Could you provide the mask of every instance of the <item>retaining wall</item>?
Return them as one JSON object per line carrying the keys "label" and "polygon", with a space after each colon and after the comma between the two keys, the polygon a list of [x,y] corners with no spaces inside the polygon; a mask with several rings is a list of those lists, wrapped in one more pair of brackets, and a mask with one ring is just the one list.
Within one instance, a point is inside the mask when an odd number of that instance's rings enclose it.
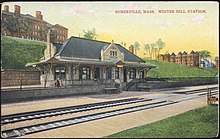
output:
{"label": "retaining wall", "polygon": [[100,93],[104,93],[103,89],[106,88],[110,88],[114,86],[110,85],[95,85],[97,86],[90,85],[82,86],[84,85],[80,86],[76,86],[67,88],[57,88],[43,89],[25,90],[4,91],[1,92],[1,101],[2,103],[17,102],[32,100],[45,99],[60,97],[63,97],[77,95],[82,95],[89,94],[94,93],[92,94]]}
{"label": "retaining wall", "polygon": [[40,84],[40,72],[38,71],[19,70],[3,70],[5,71],[1,71],[1,85],[2,87],[9,86],[17,86],[21,85],[22,82],[22,85],[35,85]]}
{"label": "retaining wall", "polygon": [[149,89],[145,90],[147,89],[142,89],[138,88],[138,86],[142,86],[149,87],[151,89],[155,89],[172,88],[177,87],[192,86],[203,85],[218,84],[218,79],[213,79],[215,80],[191,80],[185,81],[187,80],[179,81],[149,81],[142,83],[136,83],[132,85],[134,86],[129,87],[129,91],[142,91],[140,90],[146,91],[148,90],[149,92]]}

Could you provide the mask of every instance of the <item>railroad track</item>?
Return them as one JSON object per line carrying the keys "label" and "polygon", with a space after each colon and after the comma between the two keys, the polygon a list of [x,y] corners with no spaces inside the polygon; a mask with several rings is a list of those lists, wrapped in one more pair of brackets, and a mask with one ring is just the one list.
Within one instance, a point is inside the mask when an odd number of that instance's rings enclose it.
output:
{"label": "railroad track", "polygon": [[[13,129],[7,130],[2,131],[2,136],[6,138],[11,137],[17,137],[44,131],[62,127],[89,121],[101,119],[105,118],[119,115],[133,112],[142,110],[147,109],[164,106],[173,104],[194,99],[201,97],[202,97],[207,94],[205,93],[198,95],[176,100],[169,101],[165,100],[166,101],[160,101],[152,103],[141,105],[126,108],[110,111],[81,116],[67,119],[49,122],[35,125],[21,127]],[[129,104],[134,103],[153,100],[170,97],[173,96],[177,96],[172,94],[173,95],[166,95],[152,98],[148,99],[144,98],[135,98],[125,99],[113,101],[104,102],[91,104],[87,104],[78,106],[72,106],[77,109],[78,107],[78,112],[101,108],[110,107]],[[61,113],[54,112],[56,111],[56,109],[52,109],[55,115],[51,114],[46,116],[47,117],[55,116],[56,114],[60,115]],[[15,119],[16,115],[9,115],[9,116],[2,117],[6,119],[9,117]],[[26,116],[32,114],[36,114],[36,112],[29,112],[31,113],[26,113]],[[45,117],[45,115],[38,116],[40,117],[35,117],[35,119]],[[59,108],[62,112],[65,108]],[[48,112],[51,110],[44,110],[44,112]],[[196,93],[202,93],[200,92],[197,89]],[[67,108],[72,108],[73,107],[66,107]],[[21,116],[23,115],[21,114],[17,114]],[[80,108],[85,108],[83,109],[80,110]],[[64,115],[65,113],[66,112],[63,112]],[[70,112],[73,113],[74,111]],[[214,91],[217,92],[219,91]]]}
{"label": "railroad track", "polygon": [[[205,88],[201,89],[191,90],[186,91],[182,91],[172,92],[175,94],[184,94],[188,95],[189,94],[200,93],[201,91],[206,92],[207,92],[207,88]],[[212,87],[208,89],[214,90],[218,89],[218,87]]]}
{"label": "railroad track", "polygon": [[153,108],[168,105],[175,103],[177,102],[167,101],[159,101],[159,102],[142,105],[116,110],[104,112],[93,114],[82,116],[72,118],[56,121],[50,122],[34,125],[21,127],[13,129],[2,131],[2,135],[4,138],[13,137],[17,137],[35,133],[53,129],[72,125],[90,121],[95,120],[101,119],[114,116],[120,115],[133,112],[151,108]]}
{"label": "railroad track", "polygon": [[138,97],[135,98],[123,99],[111,101],[103,102],[88,104],[73,106],[60,108],[50,109],[45,110],[28,112],[2,116],[1,119],[1,125],[12,123],[19,122],[23,121],[36,119],[49,117],[61,115],[74,113],[86,111],[105,108],[112,107],[129,104],[141,102],[150,101],[153,99],[136,98]]}
{"label": "railroad track", "polygon": [[[50,109],[45,110],[28,112],[24,113],[20,113],[9,115],[7,115],[1,116],[1,125],[9,124],[23,121],[37,119],[55,116],[61,115],[74,113],[88,111],[92,110],[118,106],[130,104],[149,101],[165,98],[174,96],[176,96],[172,94],[170,95],[159,96],[147,99],[145,98],[140,98],[134,97],[136,98],[123,99],[111,101],[102,102],[89,104],[80,105],[67,107],[60,108]],[[187,96],[189,94],[202,93],[198,91],[202,91],[205,89],[202,89],[198,90],[191,90],[186,92],[192,92],[190,93],[186,93]],[[212,89],[217,89],[215,88],[209,88]]]}

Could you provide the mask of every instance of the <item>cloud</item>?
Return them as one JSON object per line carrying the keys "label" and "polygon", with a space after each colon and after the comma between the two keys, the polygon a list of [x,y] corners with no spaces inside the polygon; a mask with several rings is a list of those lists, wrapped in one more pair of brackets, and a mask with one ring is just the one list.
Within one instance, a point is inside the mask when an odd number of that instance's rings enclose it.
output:
{"label": "cloud", "polygon": [[192,17],[191,23],[194,24],[201,24],[205,19],[205,15],[199,15],[195,16],[193,19]]}
{"label": "cloud", "polygon": [[126,4],[122,4],[122,7],[126,9],[135,9],[139,8],[138,4],[134,3],[124,3]]}
{"label": "cloud", "polygon": [[166,25],[169,26],[173,26],[175,24],[173,22],[167,21],[166,20]]}
{"label": "cloud", "polygon": [[75,15],[79,15],[88,14],[92,12],[90,4],[79,4],[75,5],[70,7],[70,8],[63,11],[62,10],[62,15],[66,16]]}
{"label": "cloud", "polygon": [[162,30],[166,30],[166,27],[162,26],[160,26],[161,31]]}
{"label": "cloud", "polygon": [[160,29],[163,30],[167,29],[167,28],[175,25],[176,24],[170,21],[163,20],[159,19],[158,19],[154,21],[155,24],[160,25]]}
{"label": "cloud", "polygon": [[188,24],[188,22],[184,21],[183,21],[179,24],[181,25]]}
{"label": "cloud", "polygon": [[146,4],[146,9],[153,9],[157,8],[157,5],[154,3],[148,3],[150,4]]}
{"label": "cloud", "polygon": [[131,10],[134,9],[132,10],[137,9],[152,9],[156,7],[156,4],[152,3],[120,3],[119,6],[120,7],[118,8]]}

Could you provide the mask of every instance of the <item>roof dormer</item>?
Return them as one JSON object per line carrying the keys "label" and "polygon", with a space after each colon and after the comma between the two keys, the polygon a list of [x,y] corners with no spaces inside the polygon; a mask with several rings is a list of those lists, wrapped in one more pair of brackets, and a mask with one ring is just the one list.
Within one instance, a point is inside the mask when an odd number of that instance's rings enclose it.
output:
{"label": "roof dormer", "polygon": [[101,51],[101,60],[104,61],[112,61],[119,60],[124,61],[124,53],[123,53],[118,49],[117,45],[115,45],[113,40],[112,39],[112,43],[108,45],[103,46],[102,50]]}

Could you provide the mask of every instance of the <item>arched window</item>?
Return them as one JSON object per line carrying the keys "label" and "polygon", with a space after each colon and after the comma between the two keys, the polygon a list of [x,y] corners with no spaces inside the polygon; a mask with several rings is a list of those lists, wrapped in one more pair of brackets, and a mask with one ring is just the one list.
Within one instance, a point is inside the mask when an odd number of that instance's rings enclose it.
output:
{"label": "arched window", "polygon": [[136,77],[136,69],[134,68],[133,67],[130,71],[130,79],[135,79]]}
{"label": "arched window", "polygon": [[60,79],[65,79],[66,74],[66,70],[64,66],[58,66],[56,67],[55,68],[55,72],[54,76],[55,80],[59,78]]}
{"label": "arched window", "polygon": [[81,67],[80,70],[79,75],[79,79],[90,79],[90,68],[88,67]]}

